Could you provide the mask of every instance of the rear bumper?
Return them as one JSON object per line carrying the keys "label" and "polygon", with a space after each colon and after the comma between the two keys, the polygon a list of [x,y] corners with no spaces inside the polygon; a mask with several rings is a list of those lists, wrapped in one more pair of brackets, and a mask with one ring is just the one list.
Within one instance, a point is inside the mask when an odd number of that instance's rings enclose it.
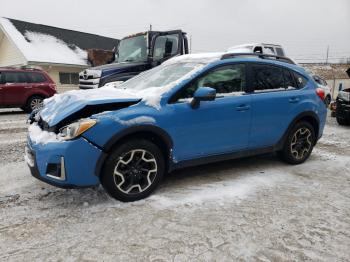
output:
{"label": "rear bumper", "polygon": [[36,178],[48,184],[63,188],[71,188],[95,186],[99,184],[99,179],[94,173],[96,164],[102,152],[83,138],[80,138],[76,140],[61,142],[57,142],[45,144],[34,144],[28,137],[28,140],[25,152],[25,159],[30,169],[32,175]]}

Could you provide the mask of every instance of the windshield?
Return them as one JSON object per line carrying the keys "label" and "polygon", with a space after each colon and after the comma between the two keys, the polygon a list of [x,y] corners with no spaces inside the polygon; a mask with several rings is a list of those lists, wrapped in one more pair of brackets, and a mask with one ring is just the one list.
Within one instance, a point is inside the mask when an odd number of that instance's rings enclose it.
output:
{"label": "windshield", "polygon": [[163,87],[167,87],[169,84],[173,84],[173,86],[179,82],[189,77],[195,72],[204,66],[206,64],[200,63],[194,63],[188,62],[186,63],[178,63],[163,65],[154,68],[150,70],[144,72],[138,76],[131,79],[125,82],[117,87],[120,88],[136,91],[143,91],[148,89],[159,90]]}
{"label": "windshield", "polygon": [[129,38],[128,38],[121,40],[118,49],[118,55],[116,63],[117,62],[138,62],[145,61],[147,58],[147,34],[146,34],[138,36]]}

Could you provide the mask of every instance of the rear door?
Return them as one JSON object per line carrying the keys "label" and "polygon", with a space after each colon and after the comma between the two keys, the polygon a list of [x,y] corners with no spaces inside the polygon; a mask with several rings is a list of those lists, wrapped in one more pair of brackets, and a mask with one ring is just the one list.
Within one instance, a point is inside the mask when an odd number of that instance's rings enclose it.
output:
{"label": "rear door", "polygon": [[291,114],[302,98],[296,82],[290,70],[278,66],[266,64],[250,64],[250,71],[252,78],[252,86],[254,90],[252,94],[252,125],[250,143],[250,148],[261,148],[273,146],[278,142],[295,116]]}
{"label": "rear door", "polygon": [[[48,80],[46,78],[42,73],[38,72],[26,72],[25,74],[29,84],[27,89],[31,89],[30,93],[35,93],[40,94],[43,92],[47,93],[47,90],[49,86]],[[78,81],[78,79],[77,78],[75,82],[77,85]]]}
{"label": "rear door", "polygon": [[2,73],[3,87],[2,85],[3,97],[3,104],[9,106],[20,106],[24,104],[26,99],[25,94],[27,91],[28,86],[27,79],[24,73],[22,72],[8,72],[8,71]]}

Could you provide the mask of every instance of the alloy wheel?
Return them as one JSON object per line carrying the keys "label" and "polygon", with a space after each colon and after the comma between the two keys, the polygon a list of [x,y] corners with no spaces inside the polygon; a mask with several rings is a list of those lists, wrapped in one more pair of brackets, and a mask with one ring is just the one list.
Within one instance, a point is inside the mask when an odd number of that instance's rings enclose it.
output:
{"label": "alloy wheel", "polygon": [[39,98],[36,98],[32,99],[30,103],[30,107],[32,110],[36,110],[41,108],[43,105],[43,100]]}
{"label": "alloy wheel", "polygon": [[113,176],[116,187],[121,191],[126,194],[138,194],[144,191],[151,186],[155,179],[158,171],[157,167],[157,163],[155,158],[149,151],[142,149],[134,149],[124,154],[119,158],[115,167]]}
{"label": "alloy wheel", "polygon": [[302,127],[295,132],[292,138],[291,145],[291,152],[295,159],[299,160],[304,158],[310,151],[312,147],[312,134],[310,130],[308,128]]}

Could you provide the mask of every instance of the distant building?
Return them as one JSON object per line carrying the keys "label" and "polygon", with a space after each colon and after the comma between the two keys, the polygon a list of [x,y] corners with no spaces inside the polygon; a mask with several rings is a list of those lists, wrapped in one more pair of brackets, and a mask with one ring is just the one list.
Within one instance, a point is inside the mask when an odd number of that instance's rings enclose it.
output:
{"label": "distant building", "polygon": [[307,64],[301,64],[306,70],[312,72],[312,73],[320,76],[327,81],[329,87],[331,87],[332,91],[332,98],[336,98],[338,94],[340,85],[341,83],[343,88],[350,88],[350,64],[323,64],[309,63]]}
{"label": "distant building", "polygon": [[61,92],[66,90],[78,88],[78,73],[89,66],[87,51],[89,49],[95,49],[112,50],[117,47],[119,40],[102,36],[70,30],[45,25],[37,24],[6,18],[0,18],[0,67],[19,67],[23,66],[40,68],[46,71],[56,83],[59,91]]}

